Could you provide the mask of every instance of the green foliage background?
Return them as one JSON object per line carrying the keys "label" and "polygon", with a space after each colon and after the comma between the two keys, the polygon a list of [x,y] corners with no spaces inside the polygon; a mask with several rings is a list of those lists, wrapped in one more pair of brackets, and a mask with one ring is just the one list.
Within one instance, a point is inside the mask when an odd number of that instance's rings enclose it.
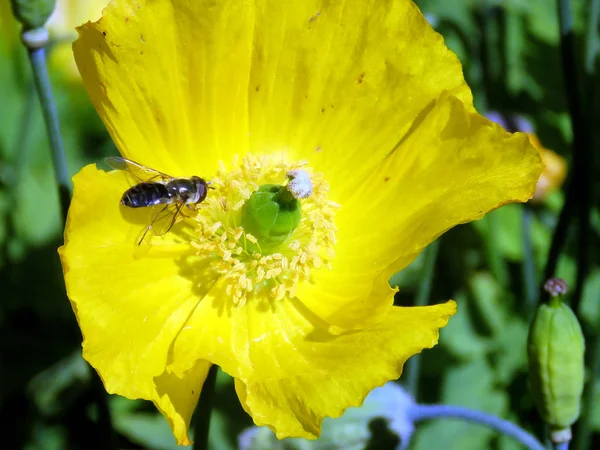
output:
{"label": "green foliage background", "polygon": [[[100,449],[107,438],[97,423],[105,405],[97,381],[79,355],[81,336],[66,296],[56,248],[62,243],[59,203],[48,144],[24,49],[18,46],[17,30],[7,12],[0,8],[3,40],[0,44],[0,363],[0,447],[8,449]],[[508,205],[480,221],[456,228],[442,237],[430,298],[431,303],[454,297],[460,308],[442,333],[439,346],[422,354],[417,400],[469,406],[512,420],[541,436],[543,428],[533,406],[527,383],[526,337],[532,310],[527,301],[522,269],[525,256],[522,237],[524,208],[532,215],[533,258],[540,278],[564,195],[557,191],[540,206]],[[570,160],[571,129],[563,89],[556,4],[549,0],[422,0],[417,3],[460,58],[480,112],[493,110],[525,116],[532,122],[543,144]],[[59,66],[53,66],[52,76],[71,173],[116,151],[80,84],[72,81]],[[148,403],[110,396],[108,400],[119,448],[177,449],[165,421]],[[484,428],[462,422],[441,420],[420,424],[410,448],[415,450],[446,449],[519,449],[517,444]],[[252,423],[239,406],[230,378],[220,373],[210,438],[213,449],[236,449],[236,435]],[[589,335],[597,335],[600,328],[600,268],[598,260],[600,225],[597,188],[594,184],[592,231],[589,244],[593,261],[578,315]],[[413,305],[424,269],[422,257],[391,280],[402,288],[396,300],[401,305]],[[566,252],[560,260],[557,275],[573,283],[576,270],[574,244],[578,229],[570,228]],[[600,448],[600,389],[595,389],[594,398],[587,398],[587,421],[594,433],[591,448]],[[578,44],[583,40],[587,2],[574,0]],[[588,382],[600,386],[599,374],[589,371]],[[395,207],[402,208],[401,197]]]}

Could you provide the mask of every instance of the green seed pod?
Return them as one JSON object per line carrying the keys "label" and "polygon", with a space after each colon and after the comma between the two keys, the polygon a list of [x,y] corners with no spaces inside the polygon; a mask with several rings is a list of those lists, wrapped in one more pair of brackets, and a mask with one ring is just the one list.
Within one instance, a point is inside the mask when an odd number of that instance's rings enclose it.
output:
{"label": "green seed pod", "polygon": [[271,249],[282,243],[297,227],[301,219],[301,210],[300,203],[285,187],[270,184],[261,186],[245,203],[242,210],[242,225],[245,231],[253,235],[263,251]]}
{"label": "green seed pod", "polygon": [[570,308],[557,298],[553,298],[549,304],[542,304],[538,308],[529,332],[528,347],[529,371],[531,386],[538,410],[543,420],[554,430],[568,429],[577,419],[580,412],[580,403],[584,382],[584,357],[585,343],[579,322]]}
{"label": "green seed pod", "polygon": [[28,30],[43,27],[52,13],[55,7],[55,0],[11,0],[12,7],[14,16],[22,23],[24,30]]}

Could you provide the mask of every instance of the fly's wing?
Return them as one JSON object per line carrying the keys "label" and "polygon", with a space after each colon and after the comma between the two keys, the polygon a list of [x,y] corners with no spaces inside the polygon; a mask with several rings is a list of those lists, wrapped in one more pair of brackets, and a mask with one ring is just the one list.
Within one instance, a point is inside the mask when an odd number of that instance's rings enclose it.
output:
{"label": "fly's wing", "polygon": [[122,170],[127,172],[134,178],[137,183],[152,181],[157,182],[165,182],[173,179],[173,177],[153,169],[147,167],[122,157],[106,157],[105,162],[112,168],[116,170]]}
{"label": "fly's wing", "polygon": [[161,236],[167,233],[173,226],[176,222],[177,218],[181,213],[182,208],[185,204],[180,202],[166,205],[164,208],[159,211],[149,226],[155,236]]}
{"label": "fly's wing", "polygon": [[157,236],[161,236],[167,233],[172,228],[181,212],[184,203],[166,204],[154,217],[149,225],[144,229],[138,242],[138,246],[140,246],[147,235],[148,231],[152,230],[153,234]]}

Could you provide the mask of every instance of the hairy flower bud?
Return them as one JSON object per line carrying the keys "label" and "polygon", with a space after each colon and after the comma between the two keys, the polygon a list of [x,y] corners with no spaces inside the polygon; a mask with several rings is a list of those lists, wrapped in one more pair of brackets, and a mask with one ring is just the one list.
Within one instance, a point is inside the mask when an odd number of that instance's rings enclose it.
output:
{"label": "hairy flower bud", "polygon": [[11,0],[11,2],[13,13],[18,20],[22,23],[24,30],[28,30],[43,27],[54,10],[56,1],[54,0]]}
{"label": "hairy flower bud", "polygon": [[584,382],[584,352],[585,344],[580,325],[575,315],[570,308],[555,296],[548,304],[542,304],[538,309],[529,332],[528,347],[529,371],[531,386],[538,410],[543,420],[555,431],[567,429],[577,420],[580,412],[580,403]]}

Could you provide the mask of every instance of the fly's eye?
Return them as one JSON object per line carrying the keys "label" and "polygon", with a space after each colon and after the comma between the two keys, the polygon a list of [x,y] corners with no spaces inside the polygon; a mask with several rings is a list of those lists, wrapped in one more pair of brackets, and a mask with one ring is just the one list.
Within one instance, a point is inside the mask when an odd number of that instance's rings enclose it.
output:
{"label": "fly's eye", "polygon": [[198,203],[204,201],[207,196],[208,193],[208,189],[215,189],[214,187],[210,186],[210,182],[208,182],[208,183],[201,179],[201,181],[199,185],[200,190],[200,194],[199,198]]}

